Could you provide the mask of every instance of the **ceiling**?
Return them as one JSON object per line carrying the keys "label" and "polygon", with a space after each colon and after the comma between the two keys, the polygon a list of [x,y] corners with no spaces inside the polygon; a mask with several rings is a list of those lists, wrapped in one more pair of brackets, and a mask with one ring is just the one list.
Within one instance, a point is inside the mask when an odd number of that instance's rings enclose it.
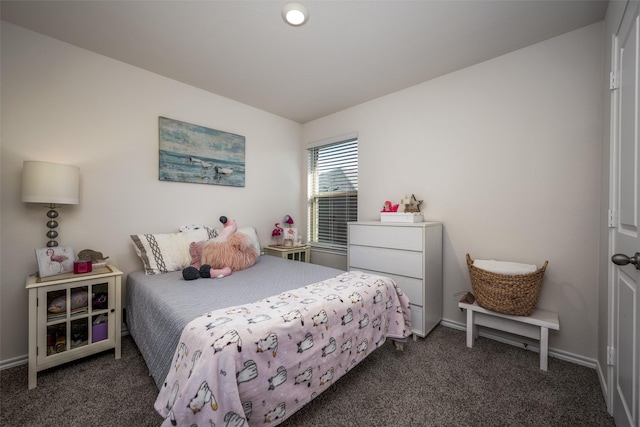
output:
{"label": "ceiling", "polygon": [[604,19],[607,1],[537,0],[405,1],[399,0],[353,1],[297,0],[309,9],[310,17],[304,26],[294,27],[284,23],[280,11],[287,1],[256,0],[212,1],[62,1],[2,0],[0,13],[3,20],[97,53],[185,83],[301,123],[307,122],[364,102],[414,85]]}

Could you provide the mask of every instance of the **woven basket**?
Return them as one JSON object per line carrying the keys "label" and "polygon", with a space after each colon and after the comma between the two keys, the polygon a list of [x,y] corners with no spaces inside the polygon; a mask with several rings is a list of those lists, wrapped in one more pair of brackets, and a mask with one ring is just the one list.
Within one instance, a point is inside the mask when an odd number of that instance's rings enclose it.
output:
{"label": "woven basket", "polygon": [[545,261],[543,266],[536,271],[531,273],[515,275],[504,275],[487,271],[474,266],[471,257],[467,253],[466,258],[473,290],[477,301],[480,306],[487,309],[506,314],[524,316],[530,315],[536,306],[548,261]]}

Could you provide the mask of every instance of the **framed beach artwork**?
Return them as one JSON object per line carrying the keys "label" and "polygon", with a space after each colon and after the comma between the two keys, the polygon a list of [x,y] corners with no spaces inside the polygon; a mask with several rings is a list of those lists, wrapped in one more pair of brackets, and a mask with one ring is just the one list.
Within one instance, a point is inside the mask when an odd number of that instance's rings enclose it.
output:
{"label": "framed beach artwork", "polygon": [[241,187],[245,187],[245,136],[238,135],[163,117],[159,117],[159,179],[165,181],[184,182]]}

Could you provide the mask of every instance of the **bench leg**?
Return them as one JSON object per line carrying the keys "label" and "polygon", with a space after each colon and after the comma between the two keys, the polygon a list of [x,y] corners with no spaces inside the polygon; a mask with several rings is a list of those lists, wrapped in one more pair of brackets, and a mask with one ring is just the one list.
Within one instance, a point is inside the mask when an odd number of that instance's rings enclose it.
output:
{"label": "bench leg", "polygon": [[540,369],[547,372],[548,364],[548,328],[541,327],[540,336]]}
{"label": "bench leg", "polygon": [[467,347],[472,348],[474,341],[477,336],[476,326],[474,322],[474,310],[467,310],[467,318],[466,333]]}

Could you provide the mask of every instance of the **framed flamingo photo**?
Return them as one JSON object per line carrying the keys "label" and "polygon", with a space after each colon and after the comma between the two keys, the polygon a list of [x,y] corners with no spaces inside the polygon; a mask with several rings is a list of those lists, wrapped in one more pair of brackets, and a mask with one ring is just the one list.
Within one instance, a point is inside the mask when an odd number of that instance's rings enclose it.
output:
{"label": "framed flamingo photo", "polygon": [[73,265],[75,258],[74,250],[70,247],[47,247],[45,248],[37,249],[35,250],[38,266],[39,276],[40,278],[73,272]]}

